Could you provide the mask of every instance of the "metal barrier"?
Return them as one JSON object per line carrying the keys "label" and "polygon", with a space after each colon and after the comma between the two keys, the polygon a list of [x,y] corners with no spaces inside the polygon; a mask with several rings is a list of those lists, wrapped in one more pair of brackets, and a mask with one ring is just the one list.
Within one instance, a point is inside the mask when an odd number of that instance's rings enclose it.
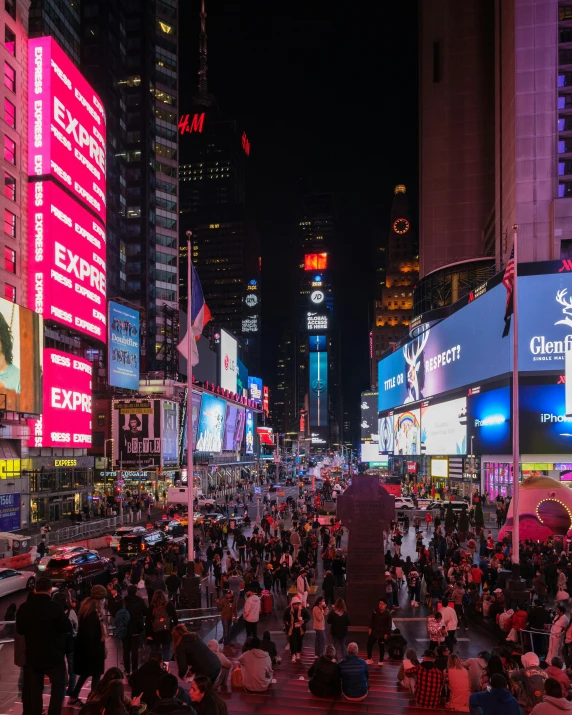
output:
{"label": "metal barrier", "polygon": [[[527,652],[531,651],[536,653],[535,646],[535,641],[537,648],[543,641],[546,645],[541,654],[542,655],[547,655],[550,633],[549,631],[542,631],[524,630],[524,629],[518,632],[519,640],[520,645],[523,647],[523,652]],[[528,638],[525,640],[523,634],[528,634]]]}

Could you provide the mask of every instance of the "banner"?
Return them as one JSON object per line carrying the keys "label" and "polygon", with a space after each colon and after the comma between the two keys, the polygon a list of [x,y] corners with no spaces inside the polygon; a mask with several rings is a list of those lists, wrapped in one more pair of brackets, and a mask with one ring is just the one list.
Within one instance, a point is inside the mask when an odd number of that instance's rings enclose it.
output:
{"label": "banner", "polygon": [[15,531],[21,528],[21,508],[20,493],[0,494],[0,531],[5,532],[10,532]]}
{"label": "banner", "polygon": [[129,401],[113,401],[112,405],[113,423],[113,456],[115,465],[124,467],[159,467],[161,463],[161,413],[159,400],[131,400]]}

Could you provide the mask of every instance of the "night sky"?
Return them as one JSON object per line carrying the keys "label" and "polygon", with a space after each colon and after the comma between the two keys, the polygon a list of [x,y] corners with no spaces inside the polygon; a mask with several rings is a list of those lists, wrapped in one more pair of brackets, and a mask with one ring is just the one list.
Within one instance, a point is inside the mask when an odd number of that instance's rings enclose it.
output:
{"label": "night sky", "polygon": [[[297,257],[296,223],[301,190],[334,191],[339,221],[338,262],[343,268],[336,304],[342,323],[344,407],[355,425],[359,417],[359,392],[369,388],[369,328],[373,295],[372,259],[376,243],[387,240],[394,184],[406,183],[412,209],[416,212],[418,173],[417,1],[382,2],[322,0],[280,2],[206,0],[208,45],[209,87],[225,116],[239,120],[251,140],[250,171],[247,199],[261,236],[263,269],[262,286],[263,312],[262,316],[264,376],[272,386],[276,369],[276,350],[284,322],[293,308],[291,297],[296,286],[283,267]],[[180,2],[181,104],[196,91],[200,0]]]}

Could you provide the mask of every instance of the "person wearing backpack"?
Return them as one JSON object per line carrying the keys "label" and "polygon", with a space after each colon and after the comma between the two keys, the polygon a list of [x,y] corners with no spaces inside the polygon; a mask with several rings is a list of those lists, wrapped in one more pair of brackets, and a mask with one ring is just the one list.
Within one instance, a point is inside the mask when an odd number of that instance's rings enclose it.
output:
{"label": "person wearing backpack", "polygon": [[145,631],[145,619],[147,606],[142,598],[137,595],[137,584],[131,584],[128,588],[124,603],[124,608],[127,612],[129,616],[126,637],[121,639],[123,648],[123,661],[125,672],[127,675],[138,670],[139,662],[139,649],[142,643],[142,637]]}
{"label": "person wearing backpack", "polygon": [[170,660],[171,652],[171,631],[178,623],[176,611],[173,606],[168,600],[164,591],[160,590],[154,593],[150,604],[147,610],[145,629],[147,642],[161,648],[163,655],[163,659],[166,663]]}

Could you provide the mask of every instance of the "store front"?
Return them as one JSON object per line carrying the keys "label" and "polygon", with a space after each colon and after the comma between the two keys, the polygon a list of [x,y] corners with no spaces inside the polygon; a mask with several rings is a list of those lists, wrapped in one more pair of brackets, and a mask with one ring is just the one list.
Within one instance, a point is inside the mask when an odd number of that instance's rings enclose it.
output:
{"label": "store front", "polygon": [[31,468],[28,472],[30,491],[30,520],[32,524],[47,521],[54,523],[76,516],[89,510],[94,478],[94,457],[31,457],[30,462]]}

